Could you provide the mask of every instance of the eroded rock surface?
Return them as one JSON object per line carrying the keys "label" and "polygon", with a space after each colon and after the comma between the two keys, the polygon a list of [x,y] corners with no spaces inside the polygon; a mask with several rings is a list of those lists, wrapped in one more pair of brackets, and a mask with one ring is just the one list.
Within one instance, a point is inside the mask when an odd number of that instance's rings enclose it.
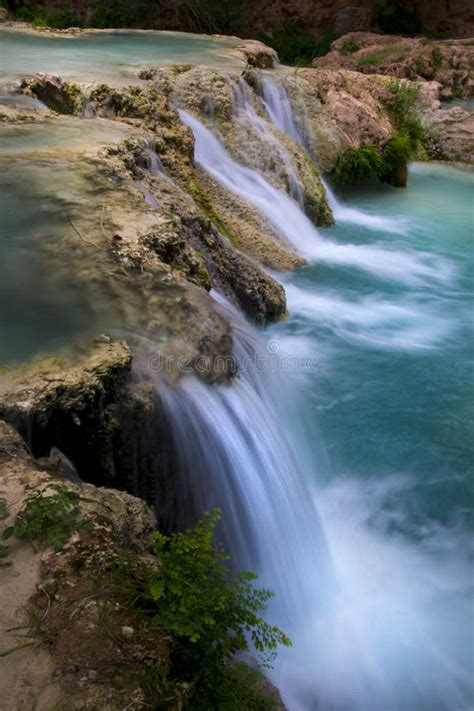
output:
{"label": "eroded rock surface", "polygon": [[472,42],[456,40],[432,41],[423,37],[409,38],[393,35],[383,35],[366,32],[350,32],[332,43],[330,52],[324,56],[314,60],[314,66],[325,68],[342,68],[355,70],[362,73],[388,75],[403,79],[437,81],[440,85],[440,98],[444,99],[469,97],[474,95],[474,47]]}

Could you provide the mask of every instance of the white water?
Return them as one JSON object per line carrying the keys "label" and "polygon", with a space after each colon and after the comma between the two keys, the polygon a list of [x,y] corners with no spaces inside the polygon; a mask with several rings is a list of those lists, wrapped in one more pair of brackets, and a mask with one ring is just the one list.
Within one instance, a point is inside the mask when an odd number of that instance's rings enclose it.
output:
{"label": "white water", "polygon": [[256,132],[262,141],[268,145],[270,158],[274,152],[279,158],[285,167],[288,178],[290,196],[302,207],[303,205],[303,189],[289,154],[286,149],[272,132],[267,122],[260,117],[252,104],[250,87],[245,80],[241,80],[236,86],[234,90],[234,121],[245,136],[248,131],[249,124]]}
{"label": "white water", "polygon": [[[218,507],[222,510],[227,546],[237,567],[259,572],[259,585],[275,590],[276,582],[285,570],[285,586],[278,586],[278,600],[272,615],[277,614],[281,625],[304,624],[308,608],[322,609],[327,603],[326,593],[333,575],[328,552],[318,515],[297,460],[278,422],[278,412],[282,405],[282,383],[269,372],[276,360],[263,347],[252,330],[233,309],[223,305],[226,317],[233,326],[234,354],[239,366],[239,379],[231,386],[208,386],[192,378],[183,379],[178,386],[171,387],[157,374],[157,389],[161,402],[160,410],[166,413],[174,446],[173,477],[178,477],[182,491],[188,492],[191,472],[193,501],[199,512]],[[325,581],[325,593],[318,583],[322,577]]]}
{"label": "white water", "polygon": [[360,269],[381,278],[408,283],[423,283],[449,280],[452,275],[451,265],[440,258],[418,252],[401,251],[383,246],[343,244],[324,239],[296,202],[283,192],[272,186],[261,174],[235,162],[217,137],[196,118],[184,110],[180,110],[180,117],[193,131],[195,139],[195,160],[213,177],[231,192],[241,197],[256,208],[299,253],[311,259],[329,264]]}

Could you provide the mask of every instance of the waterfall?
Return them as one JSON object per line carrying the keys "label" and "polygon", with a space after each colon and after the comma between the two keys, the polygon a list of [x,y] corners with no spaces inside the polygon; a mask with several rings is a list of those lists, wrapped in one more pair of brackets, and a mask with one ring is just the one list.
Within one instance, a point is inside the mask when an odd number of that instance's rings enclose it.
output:
{"label": "waterfall", "polygon": [[[285,133],[305,150],[314,159],[318,157],[313,155],[314,151],[306,137],[310,135],[306,125],[307,117],[303,115],[303,121],[301,127],[296,119],[294,111],[283,81],[278,84],[268,75],[263,75],[261,79],[261,100],[269,118],[275,126]],[[346,205],[340,201],[326,178],[321,176],[322,181],[325,188],[329,205],[337,222],[347,222],[360,225],[369,229],[382,230],[395,233],[404,231],[406,226],[403,220],[391,221],[382,216],[369,213]]]}
{"label": "waterfall", "polygon": [[[181,120],[192,129],[195,139],[195,160],[214,178],[228,190],[253,205],[270,224],[301,254],[313,260],[339,266],[349,266],[372,274],[380,278],[406,283],[444,282],[452,277],[451,265],[440,258],[418,252],[401,251],[386,245],[342,244],[323,238],[318,230],[295,201],[284,192],[274,187],[259,173],[236,162],[215,135],[196,118],[184,110],[179,110]],[[379,220],[391,224],[391,219],[374,216],[374,221]]]}
{"label": "waterfall", "polygon": [[[270,612],[280,626],[294,628],[304,625],[308,609],[323,609],[327,602],[332,570],[316,507],[305,484],[304,464],[290,446],[278,415],[283,405],[284,368],[271,346],[266,350],[253,330],[232,307],[225,304],[218,307],[232,326],[234,356],[238,366],[238,378],[230,385],[207,385],[191,377],[183,378],[178,385],[170,385],[159,371],[153,373],[159,400],[159,411],[164,415],[173,453],[172,476],[180,491],[179,501],[188,501],[188,508],[199,513],[217,507],[222,510],[224,539],[236,567],[258,572],[260,584],[276,592],[277,596]],[[284,405],[291,408],[291,398]],[[190,524],[187,518],[180,523]]]}
{"label": "waterfall", "polygon": [[244,134],[248,131],[249,124],[256,132],[262,141],[267,144],[270,150],[270,157],[274,152],[279,158],[285,167],[288,178],[290,196],[302,207],[304,203],[304,194],[303,187],[300,182],[289,153],[281,143],[274,135],[270,129],[267,121],[260,117],[254,107],[251,100],[251,90],[247,82],[242,78],[234,88],[234,120]]}

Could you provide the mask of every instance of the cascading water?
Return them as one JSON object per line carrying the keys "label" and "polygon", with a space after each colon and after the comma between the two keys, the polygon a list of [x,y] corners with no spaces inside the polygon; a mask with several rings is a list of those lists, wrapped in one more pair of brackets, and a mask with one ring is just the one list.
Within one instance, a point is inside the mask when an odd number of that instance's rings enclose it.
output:
{"label": "cascading water", "polygon": [[[191,115],[181,111],[181,118],[194,130],[196,161],[227,189],[248,201],[295,247],[321,264],[313,290],[312,270],[284,279],[292,321],[271,328],[271,348],[291,359],[291,409],[282,398],[282,374],[261,376],[260,369],[247,370],[233,387],[205,387],[189,380],[162,397],[173,424],[175,446],[188,477],[195,471],[194,483],[200,508],[216,505],[223,507],[229,542],[237,563],[254,569],[277,596],[270,613],[292,638],[293,648],[280,652],[271,677],[279,687],[290,711],[469,711],[473,708],[472,657],[472,577],[470,573],[468,536],[461,521],[442,522],[421,511],[420,490],[446,486],[444,477],[418,481],[409,472],[410,455],[388,453],[400,468],[382,470],[383,452],[363,463],[372,474],[363,482],[345,463],[340,471],[330,463],[346,446],[337,428],[322,442],[313,426],[319,412],[350,411],[373,390],[382,394],[400,367],[409,382],[425,377],[428,368],[417,360],[421,352],[438,369],[437,354],[458,341],[465,318],[461,272],[441,248],[425,251],[424,215],[408,219],[342,208],[357,240],[353,245],[323,238],[293,200],[269,184],[261,175],[234,162],[218,139]],[[289,105],[271,106],[286,94],[265,92],[269,117],[291,136]],[[294,364],[297,353],[301,362],[318,355],[318,393],[311,390],[316,375]],[[248,334],[234,321],[238,359],[249,353]],[[382,437],[374,422],[357,447],[365,452]],[[373,401],[352,416],[352,428],[358,417],[371,418],[378,406]],[[407,386],[403,381],[390,392],[387,411]],[[341,271],[347,293],[334,290],[334,275]],[[377,373],[382,367],[385,388],[364,369],[367,365]],[[369,237],[377,232],[384,238],[391,233],[393,247]],[[414,467],[423,470],[420,457],[413,446]],[[352,455],[349,466],[357,466],[357,456]],[[413,407],[409,394],[405,411]],[[419,427],[417,418],[409,427]]]}
{"label": "cascading water", "polygon": [[[299,459],[292,450],[278,421],[278,413],[283,404],[280,362],[270,348],[266,350],[250,326],[227,306],[220,306],[232,326],[234,349],[239,375],[232,385],[206,385],[193,378],[183,379],[178,386],[169,386],[158,371],[155,375],[160,402],[159,411],[165,413],[172,442],[173,458],[172,475],[186,498],[191,487],[192,508],[200,512],[219,506],[223,513],[224,539],[237,567],[259,572],[259,583],[274,590],[283,570],[286,576],[285,586],[278,585],[278,596],[272,615],[278,615],[281,625],[304,625],[307,607],[323,609],[327,602],[327,588],[332,577],[331,564],[316,509],[308,491]],[[326,580],[326,590],[317,584],[320,579]]]}
{"label": "cascading water", "polygon": [[[180,117],[193,131],[195,139],[195,160],[213,177],[231,192],[241,197],[256,208],[274,227],[279,233],[303,255],[329,264],[354,267],[396,281],[408,281],[420,283],[429,280],[441,281],[450,276],[450,265],[439,259],[434,260],[429,254],[402,252],[377,245],[349,244],[339,244],[322,238],[319,232],[295,201],[283,192],[274,187],[259,173],[235,162],[215,135],[193,116],[184,110],[180,110]],[[385,220],[388,224],[394,221]]]}
{"label": "cascading water", "polygon": [[243,133],[247,132],[249,124],[255,130],[263,142],[268,145],[270,150],[269,154],[271,158],[273,151],[277,154],[285,167],[288,180],[289,194],[302,208],[304,203],[303,188],[299,180],[288,152],[278,139],[274,136],[266,121],[259,116],[253,105],[250,97],[252,93],[248,83],[242,78],[234,88],[234,121],[239,127],[241,117],[244,119],[240,128]]}
{"label": "cascading water", "polygon": [[[297,121],[287,92],[283,80],[278,84],[268,75],[262,75],[261,80],[261,97],[263,105],[272,123],[303,148],[313,159],[317,157],[313,155],[314,151],[307,138],[310,134],[305,125],[306,117],[303,110],[302,125]],[[403,231],[404,227],[403,221],[389,223],[383,216],[377,215],[348,206],[341,202],[327,180],[321,175],[322,182],[325,188],[329,204],[337,222],[346,222],[360,225],[373,229],[382,229],[393,232]]]}

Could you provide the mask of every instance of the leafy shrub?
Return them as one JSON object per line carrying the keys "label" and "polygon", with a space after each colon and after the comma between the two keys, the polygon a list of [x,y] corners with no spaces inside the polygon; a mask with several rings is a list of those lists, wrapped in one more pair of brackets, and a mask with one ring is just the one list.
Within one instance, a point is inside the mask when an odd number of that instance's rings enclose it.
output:
{"label": "leafy shrub", "polygon": [[433,66],[436,71],[440,69],[442,66],[443,60],[443,56],[441,51],[439,47],[436,47],[432,49],[432,54]]}
{"label": "leafy shrub", "polygon": [[168,536],[157,532],[155,552],[161,566],[159,575],[154,575],[149,583],[149,594],[154,610],[151,624],[168,632],[175,641],[174,663],[177,673],[194,687],[196,697],[201,705],[205,700],[209,708],[217,708],[218,694],[229,671],[229,666],[236,654],[249,651],[249,639],[261,657],[261,664],[269,665],[279,644],[289,645],[290,641],[279,628],[269,624],[260,616],[272,594],[269,590],[254,588],[255,575],[248,572],[231,573],[228,557],[220,546],[213,544],[214,528],[220,516],[217,510],[203,518],[193,529]]}
{"label": "leafy shrub", "polygon": [[348,149],[339,159],[333,172],[333,176],[336,182],[343,185],[350,184],[378,176],[382,168],[382,159],[379,151],[374,145],[366,144],[356,148]]}
{"label": "leafy shrub", "polygon": [[262,691],[261,684],[263,680],[262,674],[257,670],[241,663],[226,665],[218,686],[214,689],[213,698],[209,698],[209,693],[199,691],[193,696],[192,707],[193,711],[209,711],[216,708],[220,711],[272,711],[275,706],[275,701]]}
{"label": "leafy shrub", "polygon": [[[3,531],[2,539],[6,540],[14,536],[18,539],[28,541],[34,545],[37,543],[43,546],[50,546],[56,551],[60,551],[73,532],[83,530],[89,527],[90,523],[86,520],[79,518],[81,511],[79,504],[80,495],[64,486],[49,484],[41,490],[35,490],[27,496],[21,509],[18,513],[14,524]],[[46,494],[46,489],[50,489],[55,493]]]}
{"label": "leafy shrub", "polygon": [[53,28],[60,29],[65,29],[71,27],[82,27],[83,25],[82,20],[76,15],[72,12],[66,10],[57,12],[47,16],[45,18],[48,25]]}
{"label": "leafy shrub", "polygon": [[404,135],[408,135],[411,141],[414,150],[418,142],[424,140],[424,130],[418,118],[414,113],[414,109],[419,93],[419,85],[413,82],[406,82],[394,81],[391,86],[391,98],[387,106],[391,119],[399,134]]}
{"label": "leafy shrub", "polygon": [[357,52],[361,47],[359,43],[355,42],[348,41],[343,44],[340,51],[344,55],[348,55]]}
{"label": "leafy shrub", "polygon": [[275,30],[272,36],[266,33],[260,33],[259,38],[276,50],[282,63],[288,64],[299,65],[309,64],[314,57],[318,54],[318,43],[313,35],[303,30],[293,21],[287,21],[282,27]]}
{"label": "leafy shrub", "polygon": [[406,185],[407,173],[407,167],[413,151],[412,144],[409,135],[397,135],[388,141],[384,146],[382,150],[382,162],[380,168],[378,177],[383,181],[399,187]]}

